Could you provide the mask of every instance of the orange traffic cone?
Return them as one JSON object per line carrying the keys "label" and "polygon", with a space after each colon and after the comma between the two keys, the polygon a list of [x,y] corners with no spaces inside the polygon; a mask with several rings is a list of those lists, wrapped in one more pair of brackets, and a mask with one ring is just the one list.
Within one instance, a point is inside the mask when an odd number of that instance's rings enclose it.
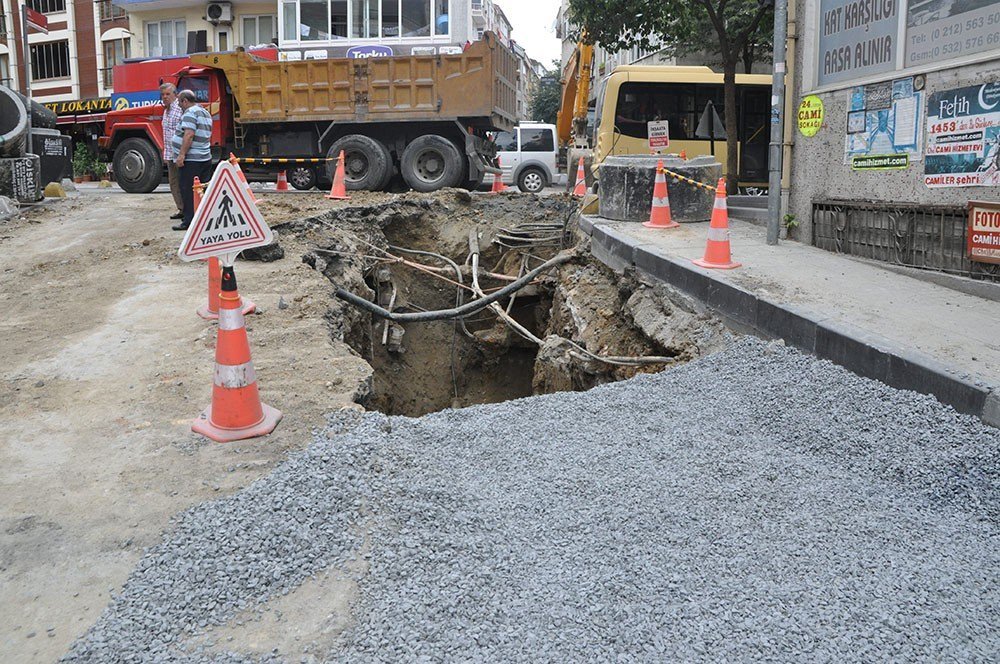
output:
{"label": "orange traffic cone", "polygon": [[705,254],[702,259],[692,259],[695,264],[705,268],[730,269],[741,267],[740,263],[732,261],[731,257],[725,179],[720,177],[718,184],[716,196],[709,229]]}
{"label": "orange traffic cone", "polygon": [[677,222],[672,221],[671,217],[667,187],[662,159],[658,161],[653,190],[651,207],[649,220],[642,225],[649,228],[671,228],[680,227]]}
{"label": "orange traffic cone", "polygon": [[239,160],[231,151],[229,160],[232,165],[236,166],[239,178],[242,183],[246,185],[246,189],[249,193],[251,200],[257,201],[251,189],[244,173],[239,165]]}
{"label": "orange traffic cone", "polygon": [[246,332],[241,300],[238,292],[234,270],[230,265],[222,268],[221,304],[218,329],[212,403],[192,425],[192,430],[218,442],[227,442],[265,435],[273,430],[282,416],[281,412],[261,402]]}
{"label": "orange traffic cone", "polygon": [[586,180],[584,166],[584,161],[583,157],[579,157],[575,186],[572,195],[581,197],[586,194]]}
{"label": "orange traffic cone", "polygon": [[501,173],[493,173],[493,183],[491,193],[501,193],[505,191],[506,187],[503,182],[502,170],[501,165],[500,159],[501,158],[497,157],[497,168],[501,168]]}
{"label": "orange traffic cone", "polygon": [[[219,295],[221,288],[221,271],[219,259],[211,256],[208,260],[208,293],[207,304],[197,310],[197,314],[204,319],[209,320],[219,319]],[[193,189],[194,207],[196,211],[200,204],[204,187],[201,183],[199,178],[195,176]],[[247,299],[243,303],[243,313],[247,314],[255,312],[255,303]]]}
{"label": "orange traffic cone", "polygon": [[687,160],[686,150],[682,149],[679,155],[680,159],[685,160]]}
{"label": "orange traffic cone", "polygon": [[344,150],[341,150],[338,157],[336,169],[330,193],[327,197],[328,199],[345,200],[350,199],[346,192],[345,157]]}
{"label": "orange traffic cone", "polygon": [[276,183],[276,191],[288,191],[289,189],[286,173],[287,172],[283,170],[278,172]]}

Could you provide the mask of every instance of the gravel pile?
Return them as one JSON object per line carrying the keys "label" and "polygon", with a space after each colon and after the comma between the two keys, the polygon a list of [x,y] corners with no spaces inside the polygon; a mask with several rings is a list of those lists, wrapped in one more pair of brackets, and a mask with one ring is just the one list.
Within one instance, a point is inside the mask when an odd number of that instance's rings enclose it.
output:
{"label": "gravel pile", "polygon": [[371,551],[353,626],[329,655],[332,661],[722,661],[756,659],[855,661],[993,661],[1000,650],[1000,461],[1000,433],[925,396],[895,390],[785,348],[745,338],[726,351],[665,372],[579,393],[558,394],[407,419],[368,414],[341,435],[323,435],[305,452],[239,494],[190,510],[161,544],[148,552],[118,598],[66,658],[70,661],[175,658],[238,660],[239,654],[183,648],[188,635],[293,588],[309,574],[354,555],[362,531],[371,531]]}

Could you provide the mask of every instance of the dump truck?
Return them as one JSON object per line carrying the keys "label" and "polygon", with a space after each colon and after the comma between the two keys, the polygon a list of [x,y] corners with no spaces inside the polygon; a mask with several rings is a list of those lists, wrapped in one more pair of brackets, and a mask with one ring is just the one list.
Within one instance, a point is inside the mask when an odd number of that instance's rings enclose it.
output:
{"label": "dump truck", "polygon": [[[213,160],[236,154],[250,177],[289,170],[289,181],[299,189],[329,185],[337,156],[344,151],[347,189],[383,190],[397,173],[411,189],[425,192],[453,186],[478,187],[486,173],[496,173],[495,148],[487,132],[512,129],[515,121],[517,65],[513,55],[491,32],[459,53],[362,58],[342,58],[268,61],[242,51],[190,55],[191,64],[175,73],[178,90],[190,90],[215,119],[211,141]],[[104,134],[97,143],[103,160],[112,162],[117,183],[129,193],[151,192],[162,180],[162,106],[148,106],[108,112]]]}

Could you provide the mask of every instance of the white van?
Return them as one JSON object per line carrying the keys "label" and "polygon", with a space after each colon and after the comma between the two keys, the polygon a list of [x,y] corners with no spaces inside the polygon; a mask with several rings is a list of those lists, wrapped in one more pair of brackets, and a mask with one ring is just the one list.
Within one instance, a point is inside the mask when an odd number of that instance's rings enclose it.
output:
{"label": "white van", "polygon": [[555,125],[530,122],[523,122],[511,132],[496,132],[495,140],[503,176],[503,182],[508,185],[517,185],[522,192],[535,193],[550,185],[565,185],[566,173],[560,174],[557,169],[557,146]]}

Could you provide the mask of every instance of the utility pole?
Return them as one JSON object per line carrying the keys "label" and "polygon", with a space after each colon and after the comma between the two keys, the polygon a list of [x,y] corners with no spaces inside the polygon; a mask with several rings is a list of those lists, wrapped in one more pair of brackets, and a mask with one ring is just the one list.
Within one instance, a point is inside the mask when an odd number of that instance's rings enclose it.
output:
{"label": "utility pole", "polygon": [[769,174],[767,235],[766,240],[768,245],[777,245],[779,236],[781,208],[781,189],[783,150],[785,91],[787,17],[787,0],[774,0],[773,78],[771,104],[771,129],[769,149]]}
{"label": "utility pole", "polygon": [[27,130],[25,146],[25,154],[31,154],[33,149],[32,138],[32,128],[31,81],[31,62],[30,49],[28,37],[29,26],[26,8],[26,4],[22,4],[20,11],[22,26],[25,90],[27,101]]}

